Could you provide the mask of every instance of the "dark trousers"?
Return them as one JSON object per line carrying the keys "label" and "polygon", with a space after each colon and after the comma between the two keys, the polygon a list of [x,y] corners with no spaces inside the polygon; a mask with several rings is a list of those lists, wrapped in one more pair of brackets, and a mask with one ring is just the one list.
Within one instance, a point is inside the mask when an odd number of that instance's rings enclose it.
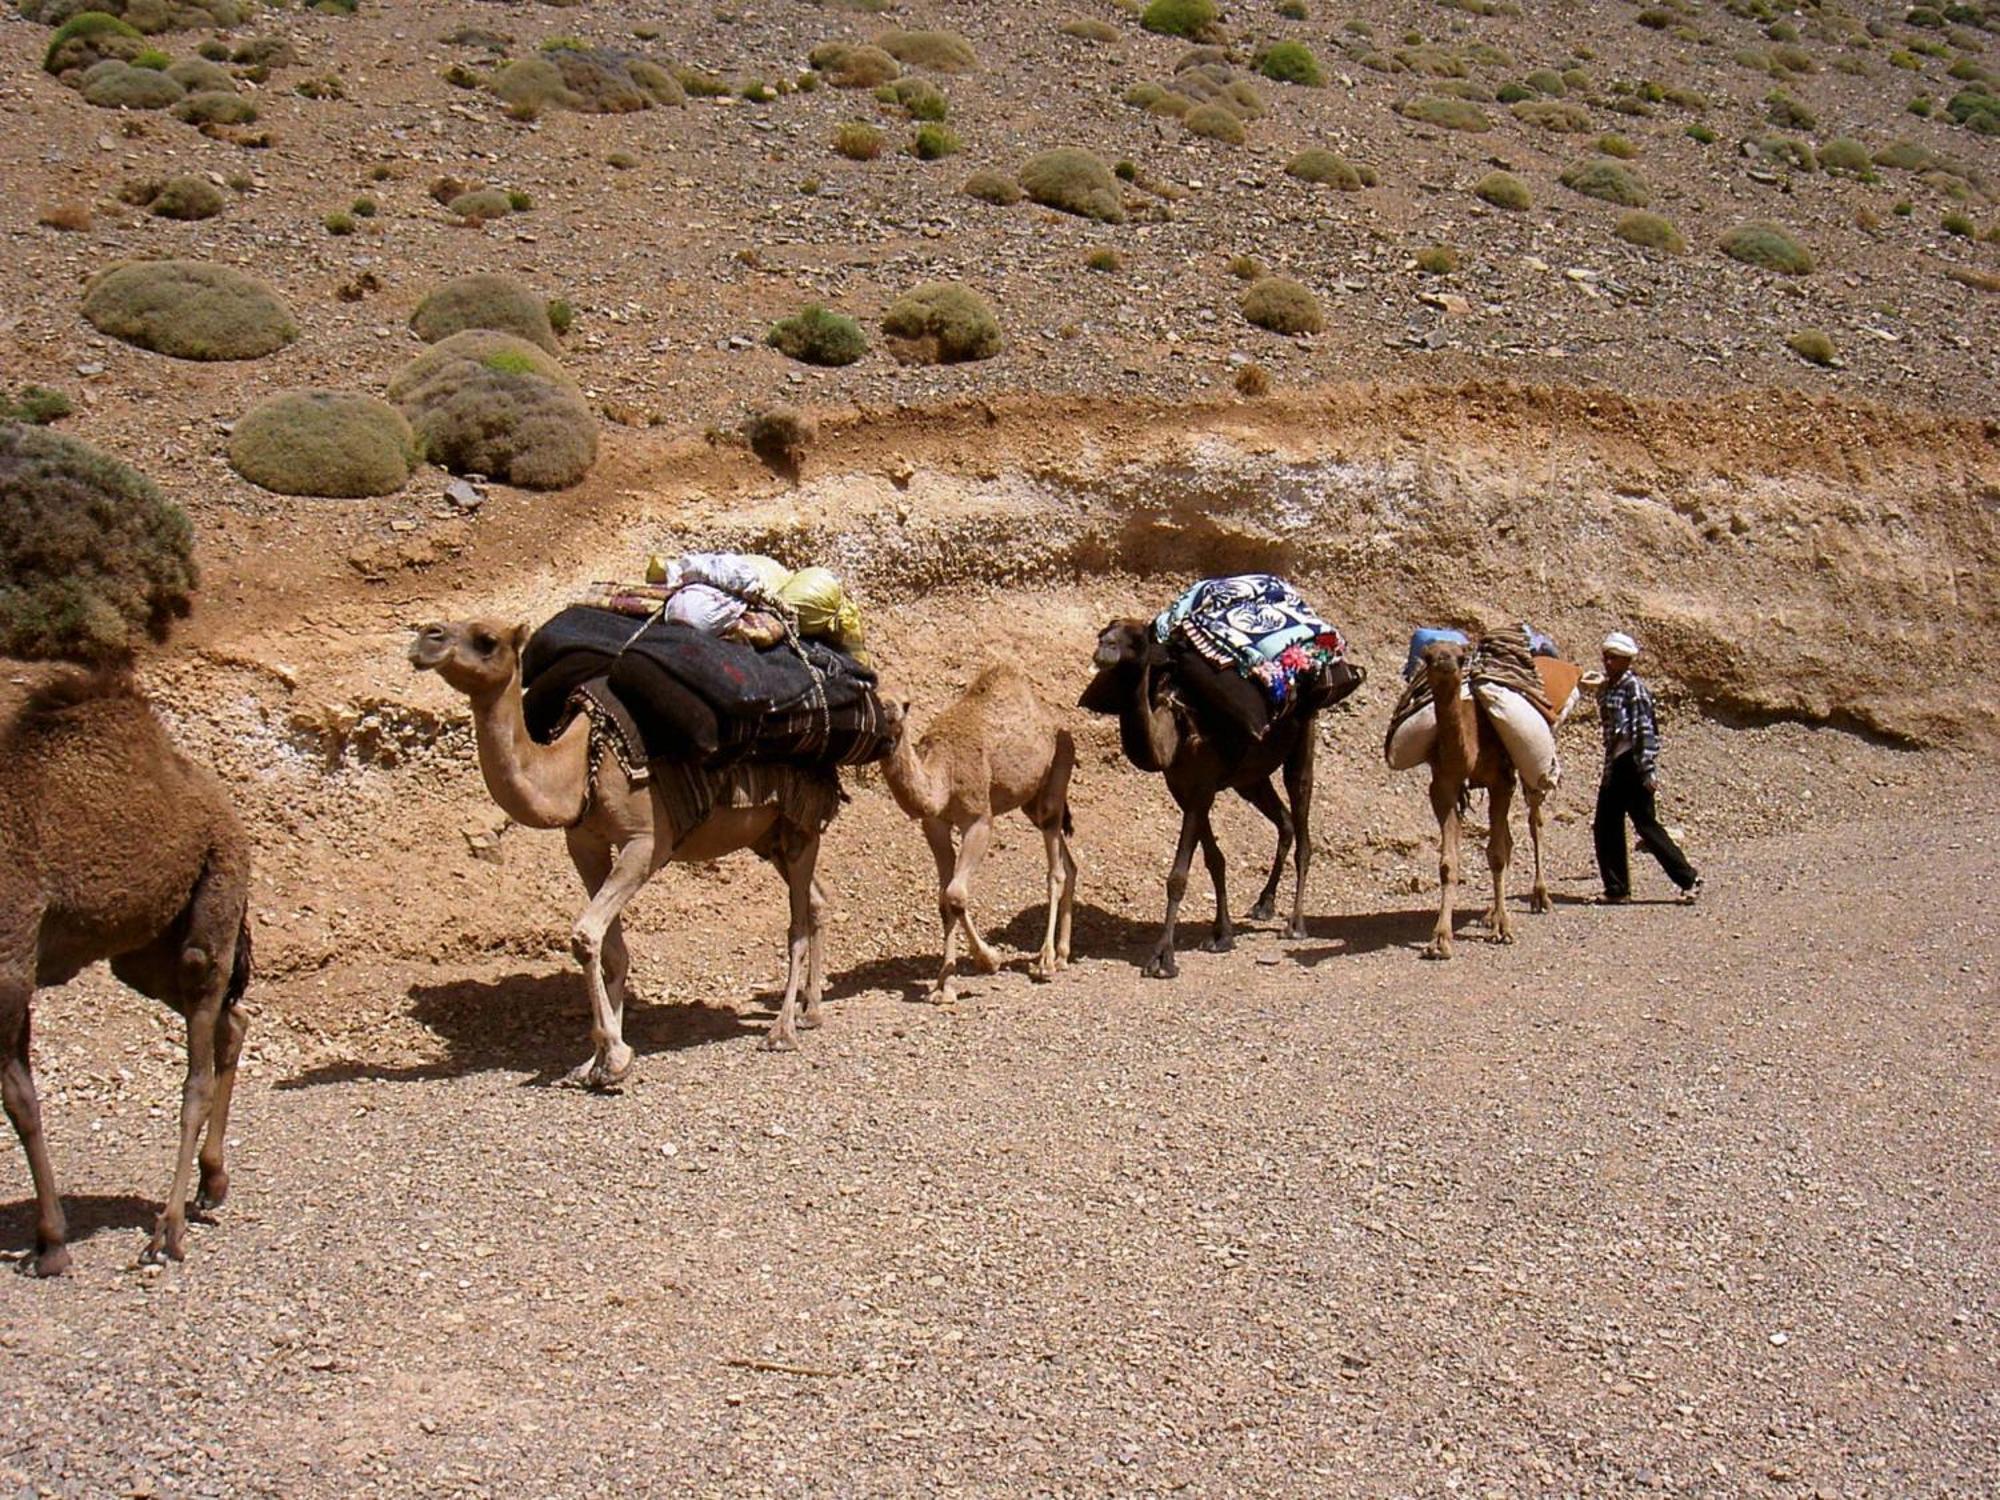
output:
{"label": "dark trousers", "polygon": [[1606,897],[1620,899],[1630,896],[1630,876],[1625,821],[1629,817],[1640,844],[1652,854],[1675,885],[1684,891],[1696,881],[1698,874],[1657,819],[1654,793],[1644,783],[1644,774],[1633,754],[1620,755],[1608,768],[1599,789],[1594,822],[1595,852]]}

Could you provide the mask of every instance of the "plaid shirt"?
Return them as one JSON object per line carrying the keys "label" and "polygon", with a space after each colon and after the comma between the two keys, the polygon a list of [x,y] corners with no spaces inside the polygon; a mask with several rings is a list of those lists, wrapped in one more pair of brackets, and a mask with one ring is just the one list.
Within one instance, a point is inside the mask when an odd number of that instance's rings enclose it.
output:
{"label": "plaid shirt", "polygon": [[1623,754],[1632,752],[1642,773],[1648,777],[1654,774],[1659,748],[1659,737],[1652,696],[1635,674],[1629,670],[1615,683],[1605,688],[1600,697],[1599,705],[1605,749],[1606,770]]}

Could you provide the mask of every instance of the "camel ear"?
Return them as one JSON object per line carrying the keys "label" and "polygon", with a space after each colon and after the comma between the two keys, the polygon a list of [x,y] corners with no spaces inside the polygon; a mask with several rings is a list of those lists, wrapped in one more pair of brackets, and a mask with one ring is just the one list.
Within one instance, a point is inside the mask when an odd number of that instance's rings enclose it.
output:
{"label": "camel ear", "polygon": [[523,652],[532,632],[531,626],[524,621],[516,624],[511,633],[510,639],[514,652],[518,656]]}

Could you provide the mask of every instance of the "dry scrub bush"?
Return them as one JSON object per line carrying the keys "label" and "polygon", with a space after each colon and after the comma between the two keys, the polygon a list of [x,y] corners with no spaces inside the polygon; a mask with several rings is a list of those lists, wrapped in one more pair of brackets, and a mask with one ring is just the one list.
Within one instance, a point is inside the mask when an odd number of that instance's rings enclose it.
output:
{"label": "dry scrub bush", "polygon": [[93,218],[88,205],[75,202],[53,204],[38,215],[37,223],[42,226],[65,232],[86,232],[92,227]]}
{"label": "dry scrub bush", "polygon": [[276,394],[257,404],[236,423],[227,452],[233,469],[250,482],[278,494],[334,498],[354,498],[392,494],[407,483],[417,453],[411,426],[396,408],[373,396],[355,392],[291,391]]}
{"label": "dry scrub bush", "polygon": [[1214,29],[1217,21],[1217,9],[1212,0],[1151,0],[1141,15],[1141,25],[1146,30],[1165,35],[1179,36],[1192,40],[1199,39]]}
{"label": "dry scrub bush", "polygon": [[1485,112],[1472,102],[1446,96],[1428,96],[1423,98],[1403,102],[1397,106],[1397,112],[1407,119],[1441,128],[1470,132],[1481,132],[1491,129],[1491,123]]}
{"label": "dry scrub bush", "polygon": [[1323,318],[1318,301],[1308,289],[1294,280],[1277,276],[1267,276],[1252,283],[1243,295],[1240,306],[1246,320],[1255,325],[1278,333],[1290,335],[1318,332],[1323,328]]}
{"label": "dry scrub bush", "polygon": [[1516,117],[1526,123],[1558,133],[1585,133],[1592,127],[1589,112],[1582,106],[1566,100],[1545,99],[1514,104],[1511,109]]}
{"label": "dry scrub bush", "polygon": [[138,55],[144,44],[139,32],[123,21],[100,12],[87,10],[66,20],[58,27],[45,48],[43,66],[46,71],[70,82],[70,76],[86,70],[105,60],[129,61]]}
{"label": "dry scrub bush", "polygon": [[999,323],[983,299],[969,289],[954,283],[925,283],[898,298],[883,314],[882,326],[899,358],[912,363],[955,363],[987,359],[1001,352],[1003,341]]}
{"label": "dry scrub bush", "polygon": [[284,302],[269,285],[229,267],[196,261],[164,260],[118,264],[95,276],[85,290],[82,313],[97,330],[136,346],[178,358],[203,361],[255,359],[271,353],[296,339],[299,330]]}
{"label": "dry scrub bush", "polygon": [[1645,211],[1634,211],[1621,217],[1613,229],[1614,236],[1627,243],[1672,254],[1680,254],[1686,250],[1686,242],[1676,227],[1667,218]]}
{"label": "dry scrub bush", "polygon": [[1336,153],[1318,148],[1310,148],[1295,155],[1287,164],[1285,170],[1288,175],[1307,182],[1334,187],[1342,191],[1357,191],[1366,186],[1374,186],[1375,174],[1371,168],[1357,166]]}
{"label": "dry scrub bush", "polygon": [[868,341],[856,320],[817,305],[809,305],[796,314],[773,324],[767,335],[767,343],[788,357],[812,365],[827,367],[847,366],[861,359],[868,351]]}
{"label": "dry scrub bush", "polygon": [[1559,181],[1566,187],[1577,193],[1626,207],[1642,208],[1650,201],[1650,195],[1642,180],[1634,172],[1611,161],[1588,160],[1576,163],[1561,173]]}
{"label": "dry scrub bush", "polygon": [[71,414],[74,406],[64,393],[35,384],[27,384],[13,397],[0,396],[0,421],[13,421],[38,426],[46,425]]}
{"label": "dry scrub bush", "polygon": [[508,192],[495,188],[482,188],[463,193],[451,199],[446,206],[449,212],[464,220],[475,224],[504,217],[514,210],[512,200]]}
{"label": "dry scrub bush", "polygon": [[172,106],[175,117],[183,122],[196,125],[232,125],[253,123],[257,118],[256,106],[249,100],[232,92],[208,90],[190,95]]}
{"label": "dry scrub bush", "polygon": [[455,473],[477,473],[527,488],[556,489],[578,482],[596,459],[597,423],[576,384],[553,358],[525,340],[495,330],[468,330],[446,339],[419,355],[391,380],[387,395],[409,422],[422,455]]}
{"label": "dry scrub bush", "polygon": [[1116,42],[1120,34],[1117,28],[1107,22],[1093,18],[1069,20],[1058,27],[1061,34],[1084,40],[1102,43]]}
{"label": "dry scrub bush", "polygon": [[1060,148],[1035,155],[1021,168],[1018,181],[1028,197],[1044,206],[1106,223],[1123,223],[1125,216],[1117,180],[1102,160],[1089,152],[1073,148]]}
{"label": "dry scrub bush", "polygon": [[1317,59],[1309,47],[1295,41],[1282,41],[1272,45],[1257,59],[1258,70],[1266,77],[1275,81],[1317,88],[1324,82],[1324,76]]}
{"label": "dry scrub bush", "polygon": [[229,70],[212,61],[201,58],[190,58],[174,64],[166,70],[169,77],[179,84],[191,95],[209,92],[236,93],[236,82]]}
{"label": "dry scrub bush", "polygon": [[97,107],[148,110],[166,109],[184,99],[186,91],[165,73],[115,60],[106,60],[95,65],[85,72],[80,82],[80,91],[85,101]]}
{"label": "dry scrub bush", "polygon": [[977,54],[966,38],[956,32],[937,30],[891,30],[876,38],[876,46],[904,66],[951,74],[970,72],[978,66]]}
{"label": "dry scrub bush", "polygon": [[848,89],[874,88],[894,81],[901,76],[901,65],[886,52],[876,47],[833,42],[815,48],[809,56],[810,66],[835,88]]}
{"label": "dry scrub bush", "polygon": [[973,173],[963,184],[962,190],[965,195],[995,206],[1006,207],[1019,202],[1023,195],[1021,187],[1011,178],[995,170],[982,170]]}
{"label": "dry scrub bush", "polygon": [[946,95],[928,80],[915,77],[905,77],[886,87],[888,97],[882,102],[892,102],[911,118],[919,121],[938,122],[945,120],[949,112],[949,101]]}
{"label": "dry scrub bush", "polygon": [[188,615],[196,579],[190,523],[142,474],[79,439],[15,423],[0,423],[0,656],[107,662],[126,657],[140,634],[162,641],[174,620]]}
{"label": "dry scrub bush", "polygon": [[884,149],[885,137],[880,129],[864,122],[845,122],[836,128],[833,141],[834,150],[841,156],[850,160],[867,161],[877,159]]}
{"label": "dry scrub bush", "polygon": [[1788,275],[1802,275],[1811,273],[1814,264],[1809,253],[1782,227],[1766,221],[1751,221],[1733,228],[1721,238],[1720,247],[1725,254],[1741,262]]}
{"label": "dry scrub bush", "polygon": [[1447,246],[1431,246],[1419,251],[1414,258],[1417,268],[1427,274],[1440,276],[1449,274],[1458,268],[1459,258],[1456,251]]}
{"label": "dry scrub bush", "polygon": [[1510,173],[1495,170],[1482,177],[1473,190],[1476,196],[1492,206],[1510,211],[1524,211],[1532,208],[1532,197],[1526,185]]}
{"label": "dry scrub bush", "polygon": [[912,141],[911,152],[921,161],[936,161],[957,153],[962,148],[957,134],[947,126],[935,123],[926,123],[919,126]]}
{"label": "dry scrub bush", "polygon": [[679,78],[658,63],[612,50],[558,45],[545,47],[540,54],[511,63],[496,76],[490,87],[497,96],[522,115],[556,109],[595,114],[633,113],[655,107],[676,107],[685,103],[687,91]]}
{"label": "dry scrub bush", "polygon": [[1234,389],[1245,398],[1257,398],[1267,395],[1272,387],[1272,381],[1267,371],[1259,364],[1252,362],[1240,366],[1234,378]]}
{"label": "dry scrub bush", "polygon": [[758,457],[780,469],[797,472],[809,447],[819,439],[818,423],[809,414],[789,405],[779,405],[751,414],[743,424],[743,435],[749,447]]}
{"label": "dry scrub bush", "polygon": [[191,175],[180,175],[165,180],[146,205],[148,212],[154,216],[182,221],[197,221],[214,217],[222,211],[224,204],[222,192],[204,178]]}
{"label": "dry scrub bush", "polygon": [[468,329],[484,329],[508,333],[531,342],[552,355],[559,351],[547,304],[516,279],[497,273],[473,273],[451,280],[427,294],[411,316],[410,327],[425,342],[432,345]]}
{"label": "dry scrub bush", "polygon": [[1229,109],[1221,103],[1202,104],[1190,110],[1183,118],[1183,123],[1190,134],[1202,138],[1216,140],[1229,145],[1243,145],[1247,137],[1242,121]]}
{"label": "dry scrub bush", "polygon": [[1836,362],[1837,352],[1834,343],[1824,331],[1816,329],[1806,329],[1794,333],[1787,338],[1787,346],[1796,354],[1810,363],[1822,367],[1830,367]]}

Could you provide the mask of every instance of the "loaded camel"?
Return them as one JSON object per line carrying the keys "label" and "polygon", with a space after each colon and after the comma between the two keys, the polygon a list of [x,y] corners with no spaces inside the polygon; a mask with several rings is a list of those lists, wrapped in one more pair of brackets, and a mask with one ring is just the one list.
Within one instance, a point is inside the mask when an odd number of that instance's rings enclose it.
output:
{"label": "loaded camel", "polygon": [[937,864],[944,958],[932,994],[947,1003],[955,998],[954,970],[961,931],[977,968],[994,973],[1001,960],[979,935],[968,910],[971,884],[986,854],[996,818],[1019,808],[1042,833],[1048,861],[1048,908],[1044,942],[1030,970],[1036,979],[1048,979],[1068,964],[1078,868],[1069,845],[1068,785],[1075,759],[1074,739],[1054,720],[1018,667],[991,666],[915,740],[909,725],[907,702],[887,705],[887,721],[896,741],[883,769],[891,794],[906,815],[919,821]]}
{"label": "loaded camel", "polygon": [[1430,800],[1440,828],[1440,908],[1432,940],[1423,951],[1424,958],[1448,959],[1452,954],[1454,896],[1460,868],[1460,835],[1463,810],[1470,788],[1483,786],[1489,793],[1488,859],[1494,894],[1485,919],[1490,941],[1505,944],[1515,940],[1504,900],[1505,875],[1513,853],[1509,814],[1515,785],[1519,779],[1526,803],[1535,868],[1530,910],[1542,914],[1554,909],[1544,876],[1542,856],[1543,804],[1547,789],[1532,787],[1523,779],[1483,704],[1464,688],[1468,647],[1448,640],[1426,646],[1422,660],[1436,713],[1436,737],[1426,759],[1431,769]]}
{"label": "loaded camel", "polygon": [[47,679],[15,701],[0,733],[0,1095],[28,1158],[36,1199],[36,1247],[23,1268],[41,1278],[59,1275],[70,1266],[66,1229],[30,1065],[30,1011],[36,988],[63,984],[101,958],[122,982],[180,1012],[189,1028],[178,1147],[171,1184],[142,1259],[150,1263],[184,1258],[187,1197],[199,1143],[198,1210],[220,1206],[229,1186],[223,1155],[231,1100],[247,1019],[240,1005],[251,975],[251,942],[246,913],[252,851],[226,791],[214,774],[185,760],[127,676],[65,671]]}
{"label": "loaded camel", "polygon": [[[1225,791],[1237,792],[1277,827],[1277,847],[1267,881],[1247,916],[1251,920],[1270,920],[1287,853],[1295,855],[1295,881],[1286,937],[1304,937],[1303,902],[1311,852],[1309,823],[1317,742],[1317,708],[1299,709],[1280,719],[1256,741],[1213,716],[1198,714],[1173,686],[1170,660],[1145,619],[1114,619],[1100,634],[1093,662],[1099,673],[1081,700],[1086,709],[1117,714],[1125,756],[1141,771],[1164,773],[1168,788],[1183,815],[1175,858],[1168,880],[1164,928],[1142,970],[1147,977],[1172,978],[1179,974],[1174,954],[1176,924],[1196,845],[1201,846],[1216,896],[1216,917],[1204,951],[1225,952],[1233,948],[1234,932],[1225,889],[1225,859],[1210,822],[1214,800]],[[1282,800],[1272,783],[1272,776],[1282,769],[1286,791]]]}
{"label": "loaded camel", "polygon": [[[797,1029],[820,1026],[824,971],[821,943],[822,896],[814,876],[824,822],[798,823],[787,817],[785,792],[814,773],[791,767],[768,767],[767,798],[720,796],[707,816],[690,828],[676,828],[660,782],[636,787],[615,754],[592,755],[592,719],[578,713],[550,745],[534,741],[524,718],[520,659],[530,628],[476,620],[420,627],[408,652],[413,668],[434,671],[471,702],[479,765],[488,791],[502,810],[523,827],[564,830],[569,854],[591,898],[573,927],[571,951],[582,966],[592,1012],[593,1055],[566,1075],[565,1082],[604,1089],[628,1079],[636,1059],[621,1037],[629,960],[621,929],[622,910],[659,868],[669,863],[703,863],[746,848],[775,866],[790,895],[787,982],[781,1009],[763,1043],[767,1049],[794,1049]],[[704,773],[726,791],[732,773]],[[825,800],[829,820],[838,794]]]}

